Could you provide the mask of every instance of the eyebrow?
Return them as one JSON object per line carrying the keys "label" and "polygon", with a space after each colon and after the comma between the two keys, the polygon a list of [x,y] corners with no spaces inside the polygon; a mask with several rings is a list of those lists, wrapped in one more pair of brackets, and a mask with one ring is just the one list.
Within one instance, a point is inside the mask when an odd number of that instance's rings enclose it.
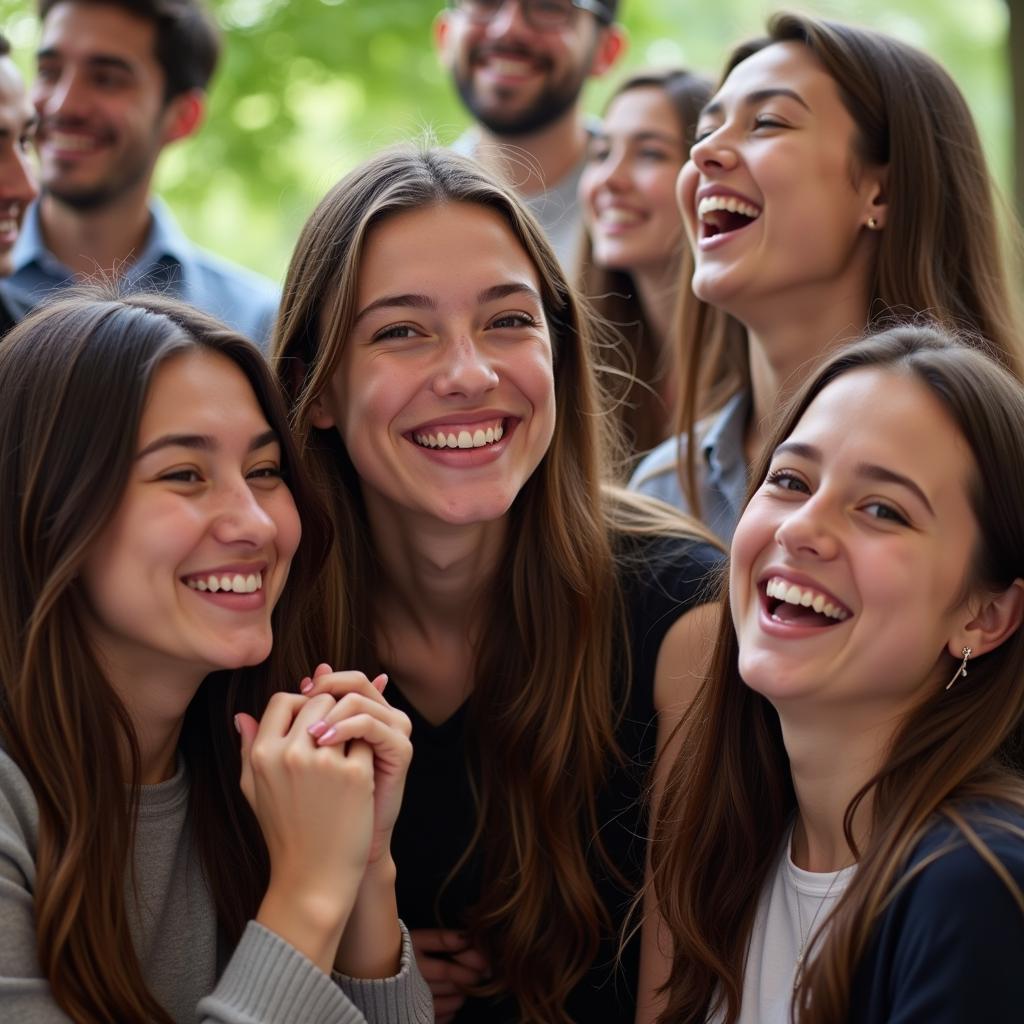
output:
{"label": "eyebrow", "polygon": [[[214,451],[218,446],[214,438],[208,435],[188,434],[168,434],[158,438],[142,449],[136,456],[136,462],[159,450],[170,447],[180,447],[200,451]],[[279,441],[276,430],[270,429],[254,437],[250,443],[248,451],[252,452]]]}
{"label": "eyebrow", "polygon": [[[87,57],[85,63],[92,68],[110,68],[134,74],[136,68],[126,59],[112,54],[97,54]],[[37,50],[37,61],[62,59],[62,55],[58,49],[50,47]]]}
{"label": "eyebrow", "polygon": [[[682,143],[682,138],[678,135],[651,129],[624,133],[630,140],[643,141],[651,139],[673,143]],[[591,141],[608,141],[611,137],[611,133],[596,130],[591,137]]]}
{"label": "eyebrow", "polygon": [[[858,463],[855,468],[856,474],[863,478],[902,486],[916,496],[931,515],[935,515],[933,508],[923,490],[911,478],[880,465],[869,463]],[[821,451],[814,446],[799,442],[784,442],[775,449],[773,458],[783,454],[792,454],[820,464],[822,459]]]}
{"label": "eyebrow", "polygon": [[[370,313],[381,308],[415,308],[437,310],[437,303],[432,297],[422,294],[408,293],[381,297],[371,302],[355,316],[354,325],[358,323]],[[535,288],[524,282],[510,282],[492,286],[477,293],[477,303],[485,303],[499,300],[514,294],[528,294],[540,304],[542,300]]]}
{"label": "eyebrow", "polygon": [[[809,112],[812,112],[810,107],[804,99],[795,91],[787,88],[778,87],[759,90],[750,93],[741,99],[741,104],[745,106],[755,106],[773,98],[780,97],[792,99]],[[716,115],[722,113],[723,105],[721,101],[715,100],[705,106],[701,111],[699,117],[710,115]]]}

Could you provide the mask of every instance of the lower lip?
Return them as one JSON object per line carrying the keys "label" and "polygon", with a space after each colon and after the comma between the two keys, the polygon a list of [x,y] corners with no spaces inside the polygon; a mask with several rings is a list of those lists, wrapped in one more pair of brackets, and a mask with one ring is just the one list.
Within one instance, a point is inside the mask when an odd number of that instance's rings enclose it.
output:
{"label": "lower lip", "polygon": [[422,446],[409,437],[406,438],[418,452],[432,461],[443,466],[462,469],[470,469],[490,464],[503,454],[519,425],[519,420],[512,422],[505,428],[501,440],[478,448],[430,448]]}
{"label": "lower lip", "polygon": [[850,620],[837,621],[834,625],[824,626],[809,626],[778,621],[770,614],[762,596],[759,605],[759,623],[762,631],[771,636],[786,639],[798,639],[823,636],[832,632]]}
{"label": "lower lip", "polygon": [[698,248],[703,252],[713,250],[726,244],[737,237],[750,230],[753,226],[759,222],[759,217],[743,227],[725,232],[720,232],[712,236],[705,236],[701,235],[698,239]]}
{"label": "lower lip", "polygon": [[248,593],[237,593],[230,591],[201,591],[185,585],[189,592],[218,607],[235,611],[250,611],[264,608],[266,603],[264,589]]}
{"label": "lower lip", "polygon": [[597,226],[598,231],[603,235],[607,237],[619,237],[639,228],[643,222],[641,219],[636,221],[607,223],[599,222]]}

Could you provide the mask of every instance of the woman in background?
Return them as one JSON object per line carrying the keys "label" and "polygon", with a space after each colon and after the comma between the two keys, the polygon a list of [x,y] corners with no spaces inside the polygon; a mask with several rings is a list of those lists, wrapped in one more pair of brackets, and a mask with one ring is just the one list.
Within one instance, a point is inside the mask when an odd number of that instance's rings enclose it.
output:
{"label": "woman in background", "polygon": [[[360,700],[294,692],[307,667],[299,602],[311,586],[330,530],[304,479],[276,385],[254,346],[218,322],[180,303],[149,296],[117,300],[75,296],[58,300],[14,327],[0,348],[0,544],[4,565],[0,590],[0,1018],[40,1022],[187,1021],[322,1024],[431,1020],[429,998],[396,915],[389,841],[409,758],[408,723],[366,680],[347,679]],[[341,719],[331,737],[316,725]]]}
{"label": "woman in background", "polygon": [[991,181],[972,116],[954,81],[934,60],[906,44],[868,30],[804,16],[781,14],[770,19],[767,37],[739,47],[728,62],[725,80],[701,116],[691,158],[679,178],[679,196],[695,259],[693,291],[700,300],[733,318],[723,330],[700,304],[687,305],[681,331],[680,438],[666,441],[639,466],[630,486],[697,514],[723,539],[731,537],[746,493],[749,466],[771,428],[773,413],[827,352],[861,334],[866,327],[924,312],[946,326],[971,330],[987,340],[1010,372],[1021,376],[1021,326],[1004,262]]}
{"label": "woman in background", "polygon": [[412,718],[415,757],[395,838],[399,910],[411,929],[440,1021],[634,1022],[640,942],[630,942],[616,968],[619,924],[644,875],[647,820],[642,798],[655,751],[682,712],[700,675],[708,617],[705,577],[720,557],[697,527],[603,483],[611,420],[601,416],[592,366],[590,326],[539,227],[513,194],[484,175],[478,166],[445,150],[382,153],[350,174],[327,195],[304,228],[287,276],[274,350],[308,467],[329,499],[337,536],[313,596],[318,644],[333,665],[390,677],[388,697]]}
{"label": "woman in background", "polygon": [[756,487],[733,536],[728,593],[708,681],[691,708],[680,754],[669,775],[652,846],[654,880],[669,960],[659,1020],[668,1024],[839,1024],[952,1024],[974,1019],[1011,1024],[1024,1001],[1024,702],[1024,529],[1023,388],[987,356],[929,327],[897,327],[835,355],[802,389],[760,457]]}
{"label": "woman in background", "polygon": [[698,116],[714,90],[709,80],[681,69],[642,72],[627,79],[614,93],[604,112],[601,128],[591,135],[587,164],[580,181],[580,197],[586,229],[580,263],[582,270],[580,288],[595,310],[621,333],[623,341],[602,351],[599,360],[609,368],[602,376],[605,389],[615,400],[631,458],[654,447],[673,431],[678,374],[673,318],[681,284],[692,276],[692,264],[675,195],[675,180],[689,153]]}

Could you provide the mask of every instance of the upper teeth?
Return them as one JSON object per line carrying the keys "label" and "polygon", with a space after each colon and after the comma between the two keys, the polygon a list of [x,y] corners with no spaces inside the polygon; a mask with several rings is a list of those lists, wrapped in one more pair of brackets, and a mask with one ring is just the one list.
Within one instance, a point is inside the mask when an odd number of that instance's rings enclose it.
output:
{"label": "upper teeth", "polygon": [[789,604],[812,608],[816,612],[841,621],[845,620],[849,614],[844,608],[833,603],[821,593],[806,588],[802,588],[784,579],[776,577],[768,581],[766,591],[768,598],[775,598]]}
{"label": "upper teeth", "polygon": [[743,200],[733,196],[719,195],[712,195],[700,200],[697,208],[698,216],[702,217],[706,214],[713,211],[722,210],[732,213],[738,213],[755,220],[762,212],[755,206]]}
{"label": "upper teeth", "polygon": [[504,58],[495,56],[491,56],[489,62],[491,69],[500,74],[509,74],[513,75],[522,74],[528,71],[532,68],[532,62],[524,59]]}
{"label": "upper teeth", "polygon": [[504,432],[500,419],[495,425],[485,428],[476,428],[473,432],[463,429],[458,432],[440,430],[429,433],[414,433],[414,439],[418,444],[434,448],[470,448],[481,447],[500,440]]}
{"label": "upper teeth", "polygon": [[188,587],[195,590],[216,592],[221,591],[228,591],[238,593],[252,593],[261,589],[263,581],[261,573],[243,575],[235,573],[231,575],[225,574],[221,575],[211,574],[204,578],[200,577],[189,577],[185,582]]}
{"label": "upper teeth", "polygon": [[17,220],[13,218],[5,219],[0,220],[0,234],[6,234],[17,230],[18,224]]}
{"label": "upper teeth", "polygon": [[92,137],[75,134],[71,134],[63,132],[51,131],[49,134],[48,141],[57,148],[67,150],[86,150],[95,147],[95,141]]}
{"label": "upper teeth", "polygon": [[639,215],[635,212],[617,208],[607,208],[600,213],[600,221],[615,224],[633,223],[639,219]]}

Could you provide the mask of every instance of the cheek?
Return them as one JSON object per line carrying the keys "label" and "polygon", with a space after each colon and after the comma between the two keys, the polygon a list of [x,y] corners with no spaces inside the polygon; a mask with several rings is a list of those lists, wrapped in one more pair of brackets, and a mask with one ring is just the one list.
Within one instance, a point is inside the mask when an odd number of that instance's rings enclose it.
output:
{"label": "cheek", "polygon": [[773,544],[777,523],[756,494],[747,506],[737,525],[730,548],[730,573],[729,588],[734,617],[743,614],[755,589],[754,575]]}
{"label": "cheek", "polygon": [[699,173],[696,166],[692,160],[688,160],[683,166],[676,178],[674,192],[677,212],[681,217],[691,238],[696,235],[695,195],[699,180]]}
{"label": "cheek", "polygon": [[585,219],[590,226],[595,218],[594,202],[599,178],[597,169],[589,164],[581,176],[578,190],[584,214]]}
{"label": "cheek", "polygon": [[292,559],[299,545],[302,534],[302,525],[295,503],[290,491],[286,488],[282,488],[283,493],[280,498],[276,500],[273,508],[270,513],[275,523],[277,530],[277,539],[276,544],[279,556],[283,561],[288,562]]}

